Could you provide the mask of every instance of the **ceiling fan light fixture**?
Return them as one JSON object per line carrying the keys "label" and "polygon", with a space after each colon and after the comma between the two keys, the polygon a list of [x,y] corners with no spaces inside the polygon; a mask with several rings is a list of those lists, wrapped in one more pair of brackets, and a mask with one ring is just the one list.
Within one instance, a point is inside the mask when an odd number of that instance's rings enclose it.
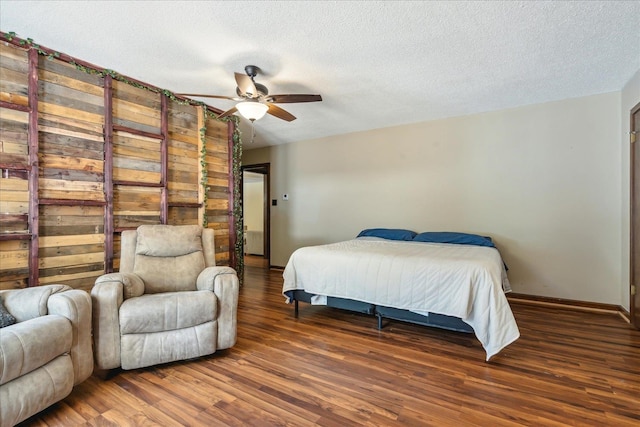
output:
{"label": "ceiling fan light fixture", "polygon": [[244,117],[252,122],[261,118],[265,115],[269,108],[268,106],[264,104],[257,101],[244,101],[237,104],[236,107],[238,111]]}

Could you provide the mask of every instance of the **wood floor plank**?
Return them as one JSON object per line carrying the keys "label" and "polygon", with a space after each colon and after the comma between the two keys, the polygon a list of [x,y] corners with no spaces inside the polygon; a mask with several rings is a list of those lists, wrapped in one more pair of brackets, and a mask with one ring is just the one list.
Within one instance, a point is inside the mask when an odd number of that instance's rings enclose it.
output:
{"label": "wood floor plank", "polygon": [[120,371],[107,380],[94,376],[74,388],[70,396],[30,419],[19,426],[330,426],[455,426],[640,426],[640,333],[614,314],[572,310],[510,301],[522,337],[486,363],[484,350],[474,335],[429,328],[390,320],[378,331],[375,317],[326,307],[301,304],[299,319],[293,316],[293,306],[285,304],[281,294],[282,271],[268,269],[259,257],[246,257],[245,284],[240,291],[238,315],[238,341],[234,347],[203,358],[129,371]]}

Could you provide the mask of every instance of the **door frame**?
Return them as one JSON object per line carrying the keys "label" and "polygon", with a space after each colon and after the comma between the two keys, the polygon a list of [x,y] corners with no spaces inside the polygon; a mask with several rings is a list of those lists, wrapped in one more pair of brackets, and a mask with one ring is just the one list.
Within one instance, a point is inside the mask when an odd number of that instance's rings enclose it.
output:
{"label": "door frame", "polygon": [[[270,209],[270,163],[259,163],[261,164],[245,165],[241,165],[241,175],[242,179],[241,186],[242,192],[241,197],[244,198],[243,190],[244,180],[243,175],[244,171],[262,174],[264,176],[263,185],[263,228],[264,232],[263,247],[263,255],[269,265],[270,265],[270,248],[271,244],[270,234],[271,236],[270,227],[271,218]],[[242,203],[242,215],[244,218],[244,203]]]}
{"label": "door frame", "polygon": [[635,116],[640,114],[640,102],[630,110],[630,208],[630,278],[629,282],[630,310],[630,323],[640,330],[640,276],[637,272],[640,272],[639,260],[640,256],[640,246],[635,244],[639,237],[634,234],[640,229],[640,209],[635,208],[640,202],[640,188],[635,188],[636,174],[640,174],[640,161],[636,162],[636,158],[640,151],[638,145],[640,142],[640,128],[636,128],[635,121]]}

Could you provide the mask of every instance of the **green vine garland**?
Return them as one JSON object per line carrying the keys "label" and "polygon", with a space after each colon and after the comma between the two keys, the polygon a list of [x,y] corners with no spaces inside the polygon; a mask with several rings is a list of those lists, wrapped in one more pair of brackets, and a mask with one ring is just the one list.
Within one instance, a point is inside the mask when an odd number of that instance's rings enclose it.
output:
{"label": "green vine garland", "polygon": [[[161,94],[182,105],[188,105],[203,106],[204,126],[199,130],[202,147],[200,155],[200,165],[202,173],[202,179],[200,183],[204,190],[203,205],[205,207],[202,222],[203,227],[208,227],[208,219],[206,213],[206,205],[208,198],[208,172],[206,160],[206,118],[210,117],[223,122],[233,122],[232,148],[233,202],[232,212],[236,233],[236,240],[234,249],[236,257],[236,268],[241,284],[244,270],[243,247],[244,234],[243,229],[241,194],[240,187],[242,148],[241,134],[239,128],[239,117],[231,116],[221,119],[203,102],[177,97],[173,92],[144,84],[130,79],[110,69],[97,69],[77,63],[74,58],[69,57],[68,62],[78,70],[93,75],[98,75],[102,77],[109,76],[115,80],[143,90]],[[22,39],[17,37],[15,32],[0,32],[0,37],[12,43],[15,38],[18,45],[36,50],[40,56],[45,56],[48,60],[61,59],[62,54],[37,44],[30,38]]]}

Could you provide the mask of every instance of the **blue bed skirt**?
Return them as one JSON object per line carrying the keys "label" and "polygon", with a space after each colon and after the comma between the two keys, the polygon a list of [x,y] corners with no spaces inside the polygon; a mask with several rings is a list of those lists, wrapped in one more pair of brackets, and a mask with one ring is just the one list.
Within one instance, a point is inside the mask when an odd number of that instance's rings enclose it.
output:
{"label": "blue bed skirt", "polygon": [[[406,310],[372,304],[354,300],[334,297],[327,297],[327,306],[376,316],[378,320],[378,328],[382,330],[382,323],[383,319],[391,319],[421,325],[468,333],[474,333],[473,329],[459,318],[435,313],[430,313],[427,315],[422,315]],[[297,318],[299,312],[298,303],[300,301],[310,303],[313,295],[301,290],[292,290],[285,293],[289,300],[294,302],[295,306],[295,315]]]}

